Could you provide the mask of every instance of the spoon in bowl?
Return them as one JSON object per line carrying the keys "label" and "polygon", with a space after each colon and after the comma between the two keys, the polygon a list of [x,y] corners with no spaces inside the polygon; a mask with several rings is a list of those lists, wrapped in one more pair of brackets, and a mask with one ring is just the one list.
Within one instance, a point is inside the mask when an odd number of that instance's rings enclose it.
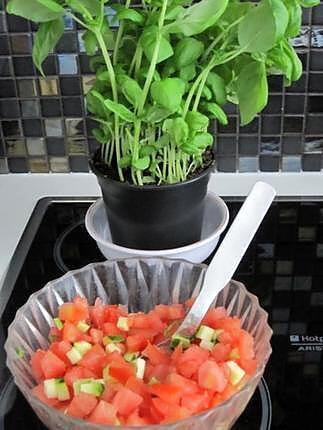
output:
{"label": "spoon in bowl", "polygon": [[[267,183],[261,182],[257,182],[252,189],[239,211],[217,251],[209,265],[205,273],[202,287],[191,308],[180,325],[172,336],[173,339],[184,337],[189,337],[195,334],[203,319],[217,295],[230,281],[269,208],[276,194],[275,189]],[[165,346],[169,343],[170,339],[167,339],[159,345]]]}

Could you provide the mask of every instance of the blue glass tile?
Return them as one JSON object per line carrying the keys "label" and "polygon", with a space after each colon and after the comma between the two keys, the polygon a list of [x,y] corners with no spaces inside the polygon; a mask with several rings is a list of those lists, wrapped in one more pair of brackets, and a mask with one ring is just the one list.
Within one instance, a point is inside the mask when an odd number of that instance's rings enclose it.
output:
{"label": "blue glass tile", "polygon": [[282,157],[282,170],[286,172],[299,172],[301,169],[301,156],[285,156],[287,157]]}
{"label": "blue glass tile", "polygon": [[63,18],[64,22],[64,29],[67,30],[72,30],[74,27],[74,23],[72,17],[68,16],[70,15],[65,14]]}
{"label": "blue glass tile", "polygon": [[254,172],[258,171],[259,166],[258,157],[240,157],[239,160],[239,171],[242,172]]}
{"label": "blue glass tile", "polygon": [[72,55],[68,54],[69,55],[58,55],[59,70],[59,74],[63,75],[78,74],[77,56],[73,54]]}

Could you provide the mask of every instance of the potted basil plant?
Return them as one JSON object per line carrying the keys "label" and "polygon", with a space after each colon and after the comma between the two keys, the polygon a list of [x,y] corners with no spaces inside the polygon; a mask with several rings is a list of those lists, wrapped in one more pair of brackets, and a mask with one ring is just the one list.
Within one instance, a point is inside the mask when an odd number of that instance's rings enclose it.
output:
{"label": "potted basil plant", "polygon": [[[64,15],[71,17],[85,30],[83,39],[95,77],[93,87],[87,95],[86,106],[98,126],[93,133],[101,148],[93,157],[90,163],[102,189],[113,239],[117,244],[140,249],[164,249],[192,243],[200,238],[205,196],[214,158],[214,137],[209,130],[211,119],[227,125],[227,118],[222,106],[231,101],[239,106],[242,125],[248,124],[267,104],[268,96],[267,75],[283,73],[286,86],[301,77],[302,65],[290,42],[300,32],[302,8],[317,5],[320,0],[263,0],[256,2],[225,0],[132,0],[126,0],[123,4],[102,0],[8,0],[7,11],[31,20],[40,25],[34,37],[33,60],[40,72],[47,55],[52,51],[64,32]],[[115,13],[112,22],[107,13],[109,8]]]}

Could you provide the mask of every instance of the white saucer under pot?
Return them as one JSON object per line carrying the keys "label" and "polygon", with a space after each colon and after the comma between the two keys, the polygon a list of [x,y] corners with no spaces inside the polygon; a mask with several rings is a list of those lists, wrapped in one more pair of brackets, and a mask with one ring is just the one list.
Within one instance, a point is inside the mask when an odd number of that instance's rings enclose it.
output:
{"label": "white saucer under pot", "polygon": [[206,197],[204,217],[202,229],[201,240],[185,246],[171,249],[155,250],[142,250],[129,248],[117,245],[112,242],[109,225],[102,198],[98,199],[88,210],[86,215],[85,222],[86,228],[91,237],[96,241],[99,248],[103,255],[108,259],[122,258],[139,256],[148,257],[163,257],[180,259],[184,259],[194,263],[202,263],[213,251],[217,245],[221,234],[225,229],[229,220],[229,211],[225,202],[219,196],[209,191]]}

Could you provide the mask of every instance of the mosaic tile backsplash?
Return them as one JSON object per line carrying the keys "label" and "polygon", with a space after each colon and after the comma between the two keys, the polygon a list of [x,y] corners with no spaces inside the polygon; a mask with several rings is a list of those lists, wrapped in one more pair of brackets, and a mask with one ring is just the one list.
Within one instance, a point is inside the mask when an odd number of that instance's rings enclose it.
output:
{"label": "mosaic tile backsplash", "polygon": [[[31,54],[34,25],[24,19],[5,13],[5,0],[0,0],[0,173],[47,172],[88,172],[88,157],[98,146],[90,133],[95,123],[88,117],[84,104],[84,97],[91,85],[92,75],[82,41],[82,31],[69,19],[65,19],[65,32],[54,53],[45,61],[44,70],[49,79],[43,79],[33,65]],[[281,77],[270,77],[270,97],[268,106],[252,123],[240,128],[236,106],[228,104],[225,109],[229,115],[229,123],[226,127],[214,124],[217,152],[216,167],[219,172],[278,172],[323,171],[323,3],[312,10],[306,9],[303,16],[303,29],[301,35],[293,40],[304,66],[304,72],[300,80],[290,87],[284,89]]]}

